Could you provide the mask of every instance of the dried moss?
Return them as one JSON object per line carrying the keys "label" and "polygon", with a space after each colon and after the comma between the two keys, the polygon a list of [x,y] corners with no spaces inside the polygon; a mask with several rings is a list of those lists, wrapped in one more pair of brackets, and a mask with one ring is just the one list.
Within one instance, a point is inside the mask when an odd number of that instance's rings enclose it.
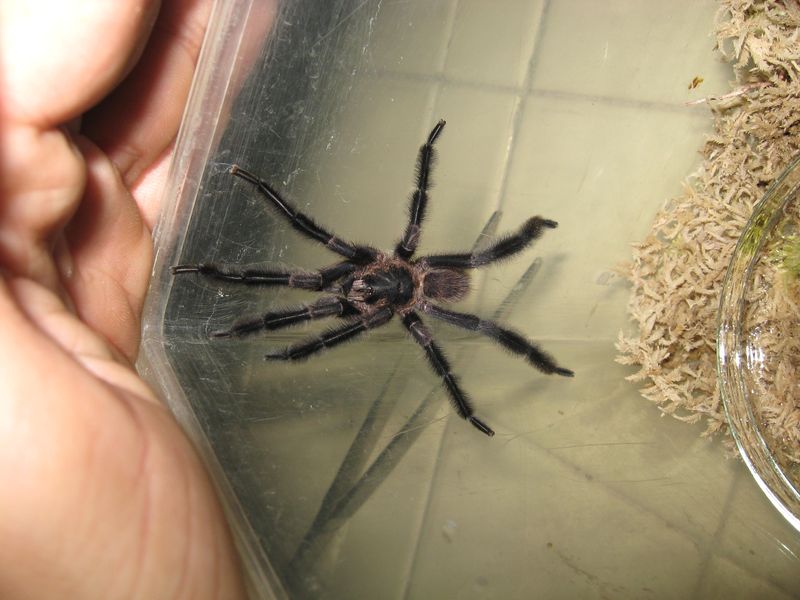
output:
{"label": "dried moss", "polygon": [[[713,130],[702,150],[703,160],[700,169],[686,180],[684,194],[671,200],[658,212],[648,237],[634,246],[632,260],[625,270],[632,286],[629,313],[639,330],[631,334],[620,334],[618,341],[619,362],[640,367],[629,379],[643,384],[642,396],[658,404],[665,413],[689,422],[706,421],[705,435],[727,430],[716,379],[715,350],[716,319],[722,282],[733,250],[754,205],[800,149],[800,1],[722,0],[716,23],[717,48],[732,66],[736,79],[730,93],[704,101],[714,118]],[[800,270],[800,244],[793,249],[787,247],[786,261],[790,269]],[[776,431],[774,438],[800,440],[797,432]],[[797,427],[796,417],[782,419],[783,427]],[[799,448],[791,456],[800,457]]]}

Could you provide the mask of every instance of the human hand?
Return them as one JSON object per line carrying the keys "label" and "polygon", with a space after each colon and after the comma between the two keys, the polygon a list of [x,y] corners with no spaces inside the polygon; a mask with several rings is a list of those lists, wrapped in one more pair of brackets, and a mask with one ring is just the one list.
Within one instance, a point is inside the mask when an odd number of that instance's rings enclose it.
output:
{"label": "human hand", "polygon": [[174,0],[163,5],[149,0],[0,2],[0,376],[0,598],[236,598],[243,595],[239,566],[223,514],[199,458],[173,418],[133,369],[139,342],[141,308],[151,270],[151,234],[156,205],[208,17],[211,0]]}

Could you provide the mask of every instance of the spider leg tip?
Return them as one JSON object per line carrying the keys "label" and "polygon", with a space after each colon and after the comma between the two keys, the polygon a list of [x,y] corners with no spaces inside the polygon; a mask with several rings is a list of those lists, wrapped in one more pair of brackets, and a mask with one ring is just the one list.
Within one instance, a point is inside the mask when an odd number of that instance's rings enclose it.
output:
{"label": "spider leg tip", "polygon": [[554,371],[554,372],[559,375],[567,377],[574,377],[574,373],[575,372],[570,369],[559,367]]}
{"label": "spider leg tip", "polygon": [[479,419],[471,415],[468,419],[469,422],[480,431],[486,435],[490,437],[494,436],[495,432],[487,425]]}
{"label": "spider leg tip", "polygon": [[541,221],[543,225],[549,228],[557,228],[558,226],[558,222],[554,220],[550,219],[542,219],[542,221]]}
{"label": "spider leg tip", "polygon": [[199,272],[201,267],[197,265],[187,265],[183,264],[181,265],[175,265],[170,267],[170,271],[173,275],[178,274],[184,273]]}

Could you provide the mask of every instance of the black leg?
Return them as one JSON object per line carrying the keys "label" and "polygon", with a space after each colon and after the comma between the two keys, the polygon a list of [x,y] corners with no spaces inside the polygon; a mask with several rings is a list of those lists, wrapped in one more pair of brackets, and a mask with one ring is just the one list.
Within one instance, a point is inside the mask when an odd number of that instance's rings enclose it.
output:
{"label": "black leg", "polygon": [[368,330],[378,327],[388,322],[393,317],[393,312],[390,308],[386,307],[373,313],[364,315],[356,320],[347,323],[339,327],[330,329],[319,336],[267,354],[265,358],[269,360],[302,360],[317,352],[333,347],[349,340]]}
{"label": "black leg", "polygon": [[430,364],[433,369],[442,379],[446,389],[458,414],[487,436],[493,436],[494,432],[491,428],[475,416],[471,403],[466,395],[461,389],[455,376],[451,371],[450,365],[442,352],[433,340],[430,332],[416,313],[412,311],[404,317],[403,323],[418,344],[423,347]]}
{"label": "black leg", "polygon": [[171,267],[172,274],[195,273],[216,279],[252,285],[282,285],[295,288],[314,290],[319,291],[323,290],[340,278],[350,274],[357,268],[355,264],[348,262],[342,262],[335,265],[311,272],[299,271],[284,271],[247,267],[243,268],[233,265],[210,263],[184,264]]}
{"label": "black leg", "polygon": [[211,336],[219,338],[241,337],[266,330],[274,330],[288,327],[301,322],[328,317],[352,316],[358,313],[357,309],[344,299],[331,296],[322,298],[312,304],[302,306],[295,308],[265,313],[261,316],[241,320],[234,323],[229,329],[212,332]]}
{"label": "black leg", "polygon": [[420,259],[432,267],[444,267],[466,269],[478,267],[507,258],[525,249],[536,239],[541,236],[545,228],[554,228],[558,226],[555,221],[538,217],[534,217],[527,220],[517,232],[505,236],[495,242],[485,249],[480,251],[453,254],[425,256]]}
{"label": "black leg", "polygon": [[290,222],[293,228],[302,234],[323,244],[329,249],[338,254],[357,264],[364,264],[374,259],[377,254],[376,250],[367,246],[358,245],[345,241],[324,229],[307,216],[298,211],[287,202],[266,182],[255,175],[243,169],[237,165],[233,165],[230,170],[231,174],[253,184],[264,197],[269,200],[271,204],[280,210]]}
{"label": "black leg", "polygon": [[435,161],[435,151],[433,145],[445,126],[445,120],[440,120],[431,131],[426,142],[420,147],[416,167],[416,189],[412,194],[409,209],[409,221],[402,239],[395,248],[395,256],[407,260],[413,255],[417,247],[421,231],[421,225],[424,218],[428,200],[427,192],[430,186],[430,173]]}
{"label": "black leg", "polygon": [[547,374],[556,374],[570,377],[574,375],[572,370],[558,366],[554,359],[527,340],[521,335],[511,330],[504,328],[489,320],[484,320],[474,315],[452,311],[425,302],[421,308],[427,314],[456,326],[481,333],[489,337],[512,353],[524,356],[529,363],[539,370]]}

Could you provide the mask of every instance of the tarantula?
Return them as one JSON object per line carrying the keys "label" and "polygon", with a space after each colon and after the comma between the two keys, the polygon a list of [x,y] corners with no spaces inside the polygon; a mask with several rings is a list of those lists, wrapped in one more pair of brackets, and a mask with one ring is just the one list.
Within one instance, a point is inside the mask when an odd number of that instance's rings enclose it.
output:
{"label": "tarantula", "polygon": [[441,378],[457,413],[484,434],[491,436],[495,433],[485,422],[475,417],[471,401],[462,389],[446,358],[420,317],[419,312],[459,327],[486,335],[511,352],[523,356],[532,366],[545,373],[573,377],[573,371],[557,365],[554,359],[516,332],[474,315],[450,310],[437,304],[457,302],[465,297],[470,287],[469,270],[507,258],[525,249],[547,229],[557,227],[555,221],[536,216],[525,221],[518,231],[506,235],[482,250],[414,257],[427,207],[431,172],[435,158],[434,144],[445,126],[445,120],[439,120],[419,150],[416,168],[416,188],[411,195],[408,219],[404,234],[390,254],[366,245],[351,243],[324,229],[283,199],[267,182],[236,165],[231,166],[230,173],[254,185],[260,194],[282,213],[298,232],[321,243],[345,259],[316,271],[260,269],[209,263],[183,264],[172,267],[172,274],[196,273],[216,279],[254,285],[279,285],[329,293],[315,302],[295,308],[275,311],[237,321],[228,329],[212,332],[213,337],[224,338],[245,336],[260,331],[281,329],[301,322],[329,317],[339,317],[345,322],[319,335],[267,354],[269,360],[298,361],[386,324],[397,314],[413,339],[422,347],[433,370]]}

